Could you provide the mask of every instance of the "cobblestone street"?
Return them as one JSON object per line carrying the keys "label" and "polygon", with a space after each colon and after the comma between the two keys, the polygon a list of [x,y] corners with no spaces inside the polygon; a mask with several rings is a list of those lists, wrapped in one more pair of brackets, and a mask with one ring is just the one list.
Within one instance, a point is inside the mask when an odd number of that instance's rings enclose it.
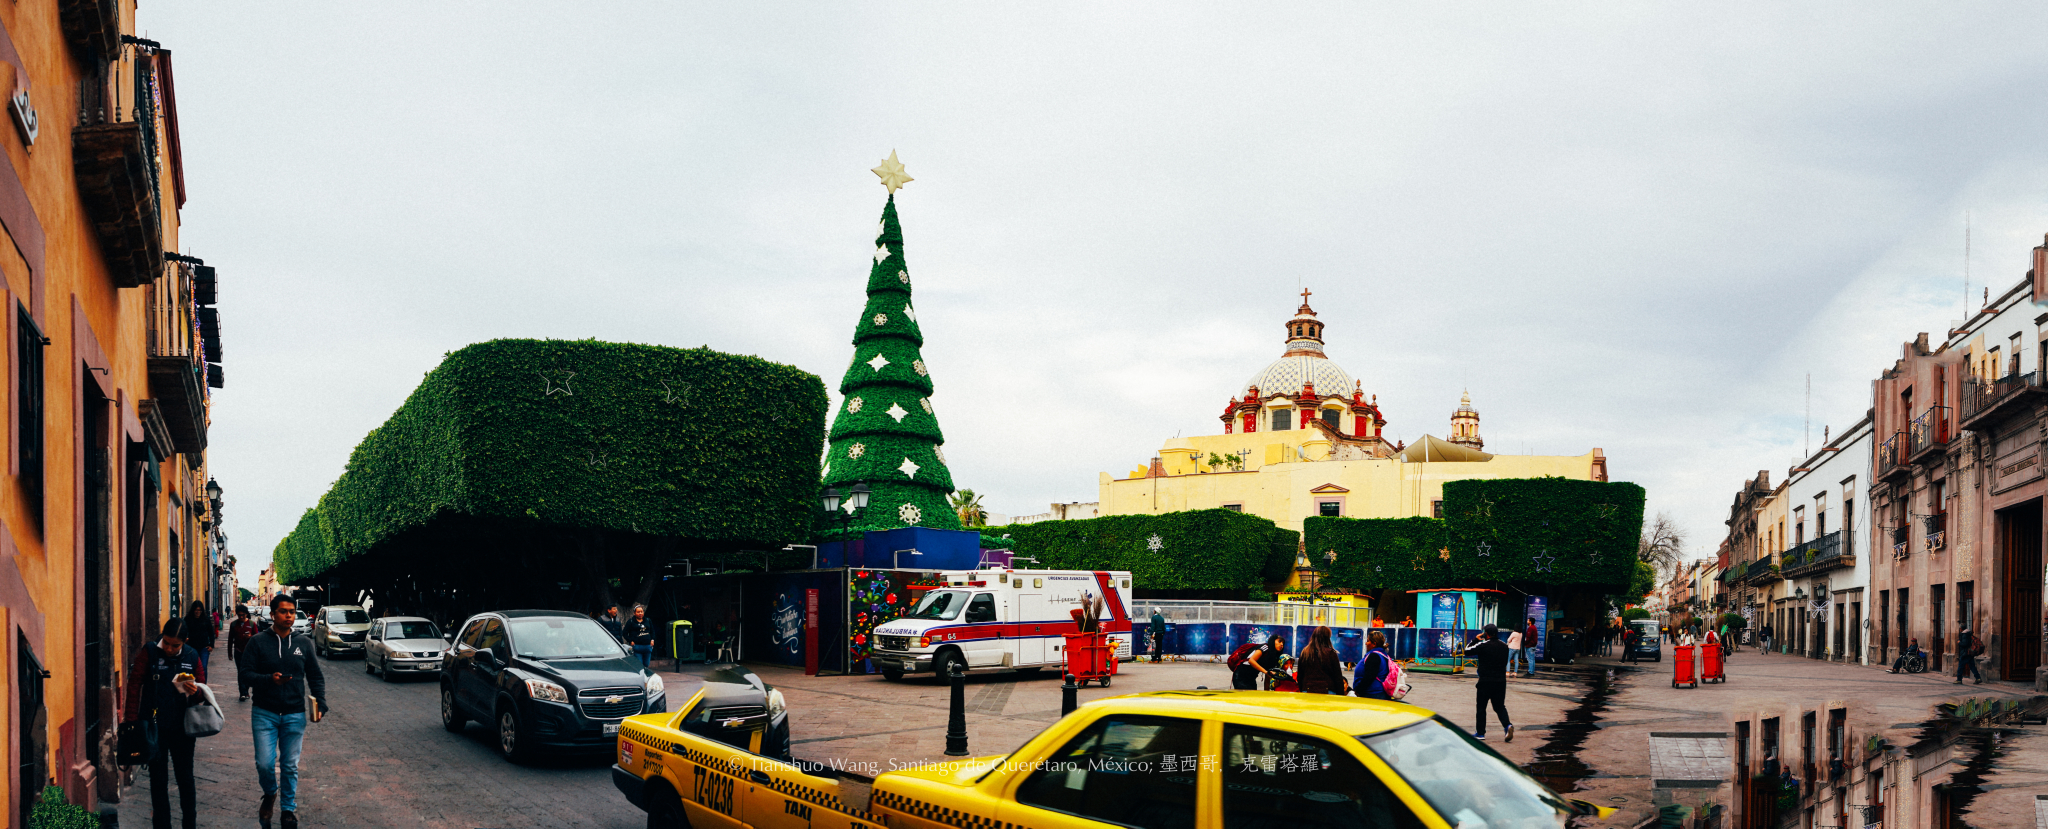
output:
{"label": "cobblestone street", "polygon": [[[1669,686],[1670,662],[1624,666],[1604,657],[1510,681],[1508,707],[1518,726],[1516,741],[1503,743],[1498,725],[1491,730],[1492,747],[1565,792],[1623,811],[1610,825],[1635,826],[1661,803],[1727,802],[1730,718],[1793,701],[1811,705],[1846,703],[1860,726],[1906,732],[1932,716],[1934,705],[1967,697],[2026,697],[2031,690],[2005,682],[1960,688],[1935,675],[1895,676],[1870,668],[1747,653],[1729,662],[1729,682],[1676,691]],[[392,684],[364,674],[359,660],[326,661],[334,713],[310,729],[301,768],[300,817],[305,826],[543,827],[638,827],[645,818],[619,796],[609,781],[607,758],[557,759],[520,767],[501,760],[482,725],[453,736],[439,726],[435,682],[416,680]],[[796,755],[866,776],[943,758],[949,688],[926,677],[891,683],[879,676],[805,677],[799,669],[750,666],[788,697]],[[1006,753],[1059,717],[1061,679],[1049,673],[970,673],[965,685],[971,754]],[[217,679],[214,686],[230,713],[228,731],[199,743],[202,827],[253,827],[258,792],[250,759],[246,704],[234,701],[234,687]],[[2048,793],[2048,775],[2017,765],[1992,768],[1971,826],[2033,827],[2033,795]],[[1110,689],[1092,685],[1079,693],[1081,701],[1150,690],[1228,687],[1226,667],[1208,662],[1126,663]],[[1412,701],[1471,729],[1474,691],[1470,675],[1417,674]],[[121,814],[125,826],[149,825],[147,782],[124,791]],[[664,672],[673,705],[680,706],[699,684],[691,673]],[[2048,738],[2048,728],[2019,729],[2008,745],[2031,745]],[[859,802],[860,786],[847,785],[847,793]]]}

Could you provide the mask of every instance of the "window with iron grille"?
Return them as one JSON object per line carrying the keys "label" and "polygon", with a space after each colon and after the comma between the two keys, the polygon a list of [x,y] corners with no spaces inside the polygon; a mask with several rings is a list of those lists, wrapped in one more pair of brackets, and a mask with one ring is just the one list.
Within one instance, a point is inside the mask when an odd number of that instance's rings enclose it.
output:
{"label": "window with iron grille", "polygon": [[43,447],[43,355],[45,340],[26,308],[18,307],[16,354],[17,366],[17,452],[19,459],[19,483],[30,515],[40,529],[42,513],[44,452]]}

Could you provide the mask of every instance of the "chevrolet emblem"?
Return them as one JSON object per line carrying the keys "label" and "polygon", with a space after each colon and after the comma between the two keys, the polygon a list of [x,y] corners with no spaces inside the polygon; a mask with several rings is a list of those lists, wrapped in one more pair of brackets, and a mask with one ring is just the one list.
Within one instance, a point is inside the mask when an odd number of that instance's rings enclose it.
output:
{"label": "chevrolet emblem", "polygon": [[613,695],[605,698],[605,703],[610,704],[615,704],[623,701],[624,697],[619,695]]}
{"label": "chevrolet emblem", "polygon": [[723,728],[733,728],[741,726],[746,722],[745,718],[738,717],[734,717],[720,721]]}

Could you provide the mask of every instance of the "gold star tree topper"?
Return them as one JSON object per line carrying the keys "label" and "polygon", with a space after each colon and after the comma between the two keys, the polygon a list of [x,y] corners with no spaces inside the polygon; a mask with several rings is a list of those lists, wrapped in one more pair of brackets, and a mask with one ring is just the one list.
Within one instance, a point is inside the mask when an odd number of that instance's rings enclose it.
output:
{"label": "gold star tree topper", "polygon": [[896,151],[892,149],[891,155],[878,166],[872,170],[880,179],[891,195],[898,189],[914,179],[908,175],[903,164],[898,160]]}

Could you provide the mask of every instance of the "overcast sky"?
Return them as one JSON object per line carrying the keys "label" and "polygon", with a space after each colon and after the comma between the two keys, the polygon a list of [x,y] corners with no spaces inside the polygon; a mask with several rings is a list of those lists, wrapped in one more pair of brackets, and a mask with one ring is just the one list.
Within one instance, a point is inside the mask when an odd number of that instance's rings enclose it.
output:
{"label": "overcast sky", "polygon": [[1805,375],[1813,373],[1812,431],[1851,424],[1869,405],[1870,381],[1917,331],[1939,331],[1963,309],[1964,214],[1974,216],[1974,283],[2001,290],[2021,277],[2048,224],[2048,63],[2040,4],[1749,7],[1434,4],[1424,7],[1034,4],[1020,12],[947,4],[333,4],[145,3],[138,28],[174,50],[185,167],[184,249],[219,267],[228,387],[216,396],[211,456],[245,586],[368,431],[381,423],[446,351],[494,337],[594,338],[713,348],[797,365],[836,385],[848,357],[884,191],[868,171],[894,148],[916,180],[898,198],[953,477],[1011,515],[1097,498],[1097,472],[1130,470],[1177,434],[1214,434],[1223,402],[1280,351],[1281,325],[1309,286],[1333,357],[1378,396],[1394,436],[1442,435],[1462,389],[1469,386],[1491,451],[1571,454],[1604,448],[1615,479],[1638,482],[1710,552],[1738,483],[1765,468],[1777,482],[1801,451]]}

